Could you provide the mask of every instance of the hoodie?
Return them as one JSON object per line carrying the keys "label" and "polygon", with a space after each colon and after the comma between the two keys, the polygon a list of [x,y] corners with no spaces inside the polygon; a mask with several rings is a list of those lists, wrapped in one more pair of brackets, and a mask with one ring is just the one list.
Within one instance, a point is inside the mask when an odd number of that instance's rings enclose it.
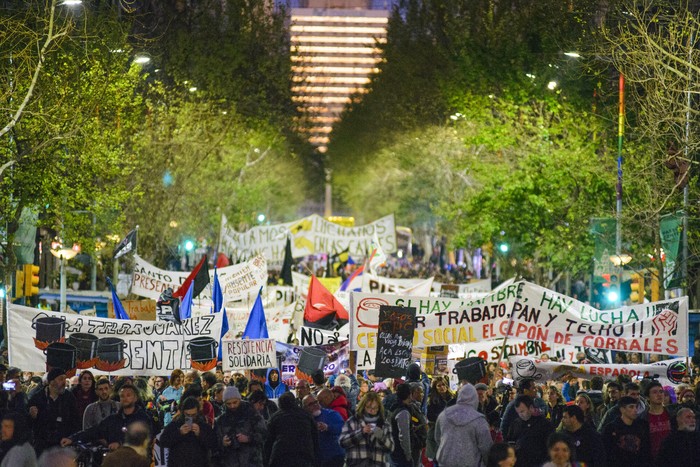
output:
{"label": "hoodie", "polygon": [[436,459],[441,467],[480,467],[485,466],[490,448],[493,443],[488,424],[484,415],[478,412],[478,394],[474,386],[466,383],[459,391],[455,405],[447,408],[440,414],[437,420],[435,430],[435,438],[438,445]]}
{"label": "hoodie", "polygon": [[[274,368],[268,370],[266,376],[266,381],[264,386],[264,390],[266,395],[269,399],[275,399],[279,398],[282,394],[288,391],[287,386],[281,382],[281,376],[278,370]],[[273,382],[271,381],[270,376],[274,371],[278,376],[277,381]]]}

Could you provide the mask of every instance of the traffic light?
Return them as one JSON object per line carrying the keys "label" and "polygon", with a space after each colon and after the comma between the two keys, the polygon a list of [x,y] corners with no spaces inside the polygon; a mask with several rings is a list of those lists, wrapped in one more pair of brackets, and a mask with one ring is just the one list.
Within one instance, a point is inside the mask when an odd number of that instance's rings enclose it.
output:
{"label": "traffic light", "polygon": [[607,299],[611,303],[617,303],[620,298],[620,288],[619,279],[617,274],[601,274],[605,281],[602,285],[606,289],[604,293]]}
{"label": "traffic light", "polygon": [[644,275],[637,273],[633,273],[630,277],[631,281],[630,286],[631,291],[630,296],[630,301],[633,303],[644,303],[645,296],[645,292]]}
{"label": "traffic light", "polygon": [[651,302],[655,302],[660,300],[660,283],[658,270],[655,268],[649,268],[651,275],[650,285],[651,293]]}
{"label": "traffic light", "polygon": [[39,266],[31,264],[26,264],[23,266],[24,280],[24,297],[31,297],[39,294]]}
{"label": "traffic light", "polygon": [[24,295],[24,271],[16,271],[15,279],[15,283],[14,298],[22,298]]}

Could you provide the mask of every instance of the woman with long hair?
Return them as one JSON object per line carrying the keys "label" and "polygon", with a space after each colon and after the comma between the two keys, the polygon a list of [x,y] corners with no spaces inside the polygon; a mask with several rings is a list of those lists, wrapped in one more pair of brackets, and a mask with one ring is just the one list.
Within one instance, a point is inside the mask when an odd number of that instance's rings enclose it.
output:
{"label": "woman with long hair", "polygon": [[591,427],[596,428],[600,422],[599,418],[594,409],[594,406],[588,394],[584,393],[579,393],[576,397],[575,403],[581,408],[584,413],[584,423],[588,423]]}
{"label": "woman with long hair", "polygon": [[548,388],[547,399],[548,417],[553,427],[559,427],[561,422],[565,405],[564,397],[558,387],[551,384]]}
{"label": "woman with long hair", "polygon": [[357,466],[391,466],[391,453],[394,448],[394,443],[390,421],[386,418],[381,399],[376,392],[368,391],[358,404],[355,415],[351,416],[344,424],[339,439],[340,444],[346,451],[346,466],[350,467]]}
{"label": "woman with long hair", "polygon": [[79,376],[79,384],[72,389],[71,391],[75,399],[75,409],[79,420],[82,420],[86,407],[90,404],[97,401],[98,397],[95,390],[95,378],[92,372],[88,370],[82,370]]}
{"label": "woman with long hair", "polygon": [[506,443],[496,443],[491,446],[489,453],[487,464],[487,467],[514,467],[516,460],[516,455],[514,447]]}
{"label": "woman with long hair", "polygon": [[448,382],[444,377],[435,377],[432,383],[428,398],[427,412],[428,428],[426,447],[426,455],[430,460],[434,459],[438,448],[435,438],[435,425],[438,417],[447,406],[449,402],[454,399],[454,393],[450,390]]}

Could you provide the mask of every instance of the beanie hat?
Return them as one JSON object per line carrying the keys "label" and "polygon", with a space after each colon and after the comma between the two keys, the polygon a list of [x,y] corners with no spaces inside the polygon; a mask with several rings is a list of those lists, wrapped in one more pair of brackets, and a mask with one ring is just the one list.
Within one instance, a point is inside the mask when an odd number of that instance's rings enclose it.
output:
{"label": "beanie hat", "polygon": [[238,389],[234,386],[228,386],[224,389],[223,394],[223,401],[226,401],[230,399],[241,399],[241,395]]}
{"label": "beanie hat", "polygon": [[46,379],[47,383],[52,381],[58,377],[67,373],[61,368],[53,367],[47,374]]}

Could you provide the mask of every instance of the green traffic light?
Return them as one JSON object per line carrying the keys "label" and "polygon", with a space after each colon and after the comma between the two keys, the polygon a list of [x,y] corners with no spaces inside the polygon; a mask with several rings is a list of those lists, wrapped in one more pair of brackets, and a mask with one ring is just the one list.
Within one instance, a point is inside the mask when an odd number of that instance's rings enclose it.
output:
{"label": "green traffic light", "polygon": [[190,240],[187,240],[185,243],[185,250],[188,251],[192,251],[194,248],[194,242]]}
{"label": "green traffic light", "polygon": [[505,243],[499,245],[499,250],[503,253],[507,253],[509,249],[509,245]]}

